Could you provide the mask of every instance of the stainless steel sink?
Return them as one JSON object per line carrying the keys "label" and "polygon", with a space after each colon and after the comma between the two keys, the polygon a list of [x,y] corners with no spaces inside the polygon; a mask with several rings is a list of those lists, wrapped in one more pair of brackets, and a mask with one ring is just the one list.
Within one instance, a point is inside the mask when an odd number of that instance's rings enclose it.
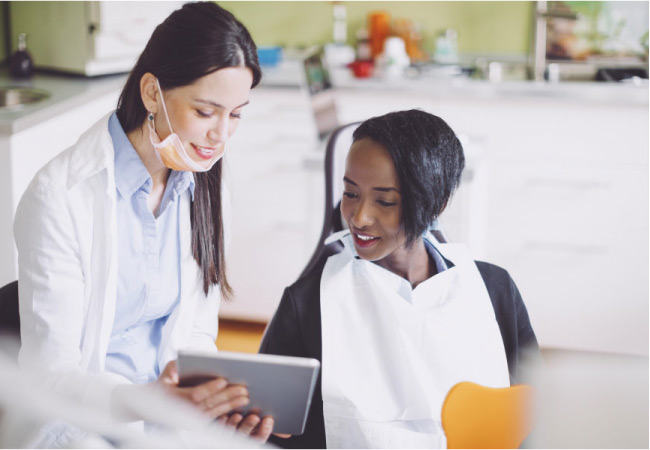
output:
{"label": "stainless steel sink", "polygon": [[17,108],[27,104],[35,103],[46,99],[50,97],[50,93],[41,89],[29,87],[10,87],[0,87],[0,109],[5,108]]}

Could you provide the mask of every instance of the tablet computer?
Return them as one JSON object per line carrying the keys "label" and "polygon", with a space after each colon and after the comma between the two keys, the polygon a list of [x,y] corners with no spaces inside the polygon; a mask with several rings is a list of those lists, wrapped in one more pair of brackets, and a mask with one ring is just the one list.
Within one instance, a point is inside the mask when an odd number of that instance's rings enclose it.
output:
{"label": "tablet computer", "polygon": [[180,351],[178,357],[179,386],[183,387],[194,386],[218,377],[226,377],[231,384],[241,384],[246,386],[249,392],[250,402],[242,411],[244,415],[251,411],[263,416],[271,415],[275,422],[273,433],[299,435],[303,433],[320,366],[317,359],[263,354],[255,354],[228,352],[209,354]]}

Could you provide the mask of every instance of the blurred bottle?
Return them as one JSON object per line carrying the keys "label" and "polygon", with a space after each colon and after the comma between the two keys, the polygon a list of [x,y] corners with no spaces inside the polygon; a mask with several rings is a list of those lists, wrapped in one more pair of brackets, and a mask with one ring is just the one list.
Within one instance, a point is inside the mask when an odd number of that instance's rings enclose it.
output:
{"label": "blurred bottle", "polygon": [[457,33],[455,29],[450,28],[443,31],[436,40],[435,50],[433,58],[435,62],[446,64],[453,64],[458,62],[458,54]]}
{"label": "blurred bottle", "polygon": [[343,67],[355,60],[355,53],[354,49],[346,44],[347,40],[347,14],[345,5],[341,2],[335,1],[333,4],[333,16],[332,43],[324,45],[324,55],[327,66],[331,69]]}
{"label": "blurred bottle", "polygon": [[368,20],[369,38],[371,51],[371,55],[373,59],[379,56],[383,52],[384,46],[384,42],[390,34],[390,13],[383,11],[376,11],[369,13]]}
{"label": "blurred bottle", "polygon": [[364,28],[360,28],[356,34],[356,54],[357,60],[362,61],[372,61],[372,55],[368,31]]}
{"label": "blurred bottle", "polygon": [[386,39],[384,45],[384,50],[376,59],[376,67],[379,76],[389,79],[401,78],[405,74],[405,70],[410,64],[410,60],[406,51],[405,42],[401,37],[395,36],[391,36]]}
{"label": "blurred bottle", "polygon": [[333,41],[335,44],[339,44],[343,45],[346,44],[347,38],[347,16],[346,7],[341,2],[335,1],[333,4]]}
{"label": "blurred bottle", "polygon": [[501,62],[493,61],[488,64],[488,80],[492,82],[499,82],[503,80],[503,66]]}
{"label": "blurred bottle", "polygon": [[20,33],[18,39],[18,48],[11,56],[9,64],[9,73],[11,77],[19,79],[30,78],[33,74],[34,69],[32,57],[27,50],[26,41],[26,33]]}
{"label": "blurred bottle", "polygon": [[427,61],[428,57],[421,47],[422,43],[422,36],[416,24],[412,20],[404,18],[398,18],[394,20],[393,31],[395,35],[401,37],[405,43],[406,52],[412,62],[422,62]]}

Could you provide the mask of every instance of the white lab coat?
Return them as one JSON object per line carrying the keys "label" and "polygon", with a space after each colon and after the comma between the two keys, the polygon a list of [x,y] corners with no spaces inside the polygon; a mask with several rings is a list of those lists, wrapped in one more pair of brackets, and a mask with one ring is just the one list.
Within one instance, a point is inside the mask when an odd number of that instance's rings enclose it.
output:
{"label": "white lab coat", "polygon": [[[116,190],[114,176],[114,148],[108,129],[108,114],[81,136],[77,143],[57,156],[38,172],[19,203],[14,224],[14,234],[18,250],[21,333],[22,345],[18,361],[24,369],[52,371],[46,387],[61,391],[91,405],[109,408],[112,389],[105,388],[129,382],[126,378],[104,371],[106,353],[115,316],[117,284],[117,243]],[[202,276],[191,252],[190,197],[189,191],[181,197],[180,239],[181,245],[181,300],[164,327],[158,359],[161,368],[176,357],[179,349],[188,348],[216,351],[215,343],[218,327],[220,291],[213,287],[207,297],[203,292]],[[224,217],[230,218],[227,203],[224,208]]]}

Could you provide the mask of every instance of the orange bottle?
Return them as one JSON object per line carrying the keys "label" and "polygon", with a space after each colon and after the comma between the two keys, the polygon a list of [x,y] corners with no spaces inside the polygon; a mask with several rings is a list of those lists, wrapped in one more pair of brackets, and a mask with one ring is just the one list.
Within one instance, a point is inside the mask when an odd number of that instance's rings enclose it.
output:
{"label": "orange bottle", "polygon": [[390,14],[385,11],[374,11],[369,13],[368,20],[369,38],[372,58],[375,58],[383,52],[383,47],[385,39],[390,35]]}

